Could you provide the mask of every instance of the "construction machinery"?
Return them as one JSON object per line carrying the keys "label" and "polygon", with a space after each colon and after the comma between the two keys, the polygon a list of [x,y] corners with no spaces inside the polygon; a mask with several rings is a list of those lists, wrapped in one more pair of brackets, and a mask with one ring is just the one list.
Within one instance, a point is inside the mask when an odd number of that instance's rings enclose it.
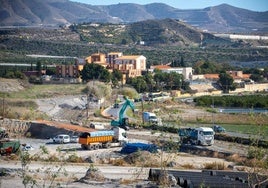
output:
{"label": "construction machinery", "polygon": [[124,129],[127,130],[129,129],[129,119],[126,117],[124,117],[125,112],[128,106],[129,107],[130,107],[134,113],[134,107],[135,109],[133,102],[128,99],[125,97],[124,96],[125,100],[125,101],[121,108],[119,112],[119,119],[117,120],[112,120],[111,122],[111,126],[114,127],[119,127]]}
{"label": "construction machinery", "polygon": [[9,136],[5,129],[6,128],[0,127],[0,154],[3,155],[10,155],[12,153],[16,153],[20,148],[20,141],[17,140],[9,139]]}

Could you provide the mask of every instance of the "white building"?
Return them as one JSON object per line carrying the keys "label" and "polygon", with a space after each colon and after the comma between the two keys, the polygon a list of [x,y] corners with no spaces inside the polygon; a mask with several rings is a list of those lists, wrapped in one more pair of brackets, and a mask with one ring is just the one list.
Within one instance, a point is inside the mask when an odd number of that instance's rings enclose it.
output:
{"label": "white building", "polygon": [[151,69],[158,69],[162,71],[163,72],[169,73],[171,72],[175,72],[179,74],[182,74],[185,80],[191,80],[193,75],[193,71],[192,67],[172,67],[165,65],[158,65],[154,66],[151,66]]}

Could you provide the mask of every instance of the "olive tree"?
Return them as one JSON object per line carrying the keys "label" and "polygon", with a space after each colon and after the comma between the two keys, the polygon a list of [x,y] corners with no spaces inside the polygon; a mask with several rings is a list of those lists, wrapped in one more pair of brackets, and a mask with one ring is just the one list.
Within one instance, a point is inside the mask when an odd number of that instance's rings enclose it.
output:
{"label": "olive tree", "polygon": [[220,73],[218,82],[222,89],[224,93],[229,93],[230,90],[233,91],[236,89],[234,82],[234,80],[230,74],[224,73]]}

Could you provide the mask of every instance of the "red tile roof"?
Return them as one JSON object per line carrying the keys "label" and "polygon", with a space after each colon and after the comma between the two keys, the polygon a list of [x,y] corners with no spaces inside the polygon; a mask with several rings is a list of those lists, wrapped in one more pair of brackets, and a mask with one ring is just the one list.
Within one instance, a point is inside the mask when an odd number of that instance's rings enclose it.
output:
{"label": "red tile roof", "polygon": [[152,69],[160,69],[158,70],[170,69],[171,67],[167,65],[154,65],[156,66],[151,66]]}
{"label": "red tile roof", "polygon": [[204,74],[204,77],[207,79],[219,79],[219,74]]}

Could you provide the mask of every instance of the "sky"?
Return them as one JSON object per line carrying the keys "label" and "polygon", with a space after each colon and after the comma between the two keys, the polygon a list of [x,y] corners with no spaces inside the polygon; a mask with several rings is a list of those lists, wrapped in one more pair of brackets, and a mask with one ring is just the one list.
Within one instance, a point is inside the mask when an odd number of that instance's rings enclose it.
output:
{"label": "sky", "polygon": [[84,3],[94,5],[108,5],[122,3],[134,3],[144,5],[144,4],[155,3],[155,2],[160,3],[164,3],[178,9],[200,9],[212,6],[216,6],[225,3],[230,5],[233,6],[250,10],[263,12],[264,11],[268,11],[268,0],[134,0],[136,1],[130,0],[70,0],[72,1]]}

